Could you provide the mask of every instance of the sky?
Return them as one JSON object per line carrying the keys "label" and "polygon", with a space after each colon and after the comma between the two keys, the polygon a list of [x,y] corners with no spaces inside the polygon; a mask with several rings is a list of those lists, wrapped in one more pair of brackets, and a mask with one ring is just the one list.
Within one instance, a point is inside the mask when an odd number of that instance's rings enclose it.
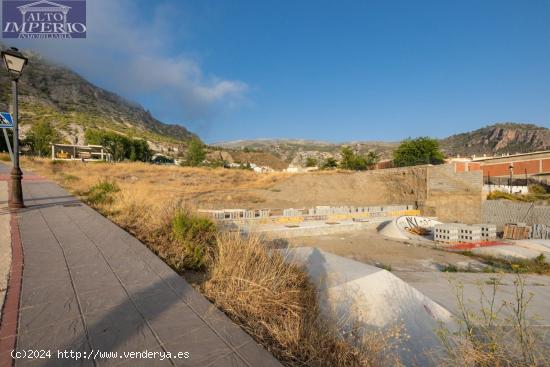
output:
{"label": "sky", "polygon": [[527,122],[550,127],[550,0],[464,0],[405,1],[246,0],[87,0],[87,38],[80,40],[10,40],[9,44],[34,49],[54,61],[65,64],[95,84],[139,103],[162,122],[182,124],[208,143],[241,139],[268,138],[301,138],[337,142],[363,140],[397,141],[408,137],[423,136],[442,137],[479,128],[497,122]]}

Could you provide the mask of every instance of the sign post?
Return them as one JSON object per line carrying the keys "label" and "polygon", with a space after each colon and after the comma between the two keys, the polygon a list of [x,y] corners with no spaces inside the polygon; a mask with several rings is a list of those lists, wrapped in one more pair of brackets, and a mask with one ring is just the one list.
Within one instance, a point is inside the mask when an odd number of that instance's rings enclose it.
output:
{"label": "sign post", "polygon": [[11,148],[11,144],[6,130],[9,129],[13,129],[13,119],[10,113],[4,112],[0,112],[0,129],[2,129],[8,150],[11,161],[13,162],[14,160],[13,152]]}

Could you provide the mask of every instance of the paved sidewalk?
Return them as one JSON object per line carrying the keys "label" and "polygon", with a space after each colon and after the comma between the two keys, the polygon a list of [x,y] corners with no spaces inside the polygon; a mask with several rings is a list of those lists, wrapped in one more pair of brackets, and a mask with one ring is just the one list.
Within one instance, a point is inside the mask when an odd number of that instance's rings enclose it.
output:
{"label": "paved sidewalk", "polygon": [[10,215],[7,208],[8,192],[8,183],[5,181],[0,181],[0,310],[2,309],[4,302],[11,265],[11,244],[10,221]]}
{"label": "paved sidewalk", "polygon": [[[16,366],[188,366],[280,366],[279,362],[218,310],[139,241],[50,181],[28,180],[23,186],[27,208],[19,212],[18,218],[24,255],[24,267],[16,350],[52,350],[52,359],[32,360],[17,359]],[[153,359],[58,359],[57,350],[87,353],[87,357],[98,350],[104,352],[152,352],[189,353],[189,358]],[[5,167],[0,164],[0,175]]]}

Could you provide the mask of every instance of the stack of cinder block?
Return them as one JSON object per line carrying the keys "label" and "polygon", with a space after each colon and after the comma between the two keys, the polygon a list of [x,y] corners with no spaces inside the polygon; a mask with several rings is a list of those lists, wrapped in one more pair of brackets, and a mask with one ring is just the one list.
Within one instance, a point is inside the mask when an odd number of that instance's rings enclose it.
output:
{"label": "stack of cinder block", "polygon": [[436,242],[447,243],[455,243],[459,242],[459,227],[455,224],[438,224],[440,225],[435,225],[434,230],[434,239]]}
{"label": "stack of cinder block", "polygon": [[503,238],[506,239],[517,240],[521,240],[530,238],[531,227],[524,223],[509,223],[505,224]]}
{"label": "stack of cinder block", "polygon": [[290,217],[303,215],[302,211],[298,209],[290,208],[283,210],[283,216]]}
{"label": "stack of cinder block", "polygon": [[475,224],[471,226],[474,226],[480,228],[481,232],[481,236],[483,241],[493,240],[497,238],[497,226],[494,224]]}
{"label": "stack of cinder block", "polygon": [[434,239],[436,242],[447,243],[468,243],[484,241],[496,239],[496,226],[489,224],[480,224],[470,225],[458,223],[448,223],[434,226]]}
{"label": "stack of cinder block", "polygon": [[479,227],[460,224],[459,227],[459,242],[467,243],[470,242],[480,242],[482,239],[481,233],[481,229]]}

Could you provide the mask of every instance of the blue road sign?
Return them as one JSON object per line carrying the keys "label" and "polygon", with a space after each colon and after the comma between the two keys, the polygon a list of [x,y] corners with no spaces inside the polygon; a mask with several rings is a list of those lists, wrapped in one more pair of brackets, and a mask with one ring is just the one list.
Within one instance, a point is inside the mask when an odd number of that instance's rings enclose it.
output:
{"label": "blue road sign", "polygon": [[13,128],[13,119],[11,114],[7,112],[0,112],[0,128],[4,128],[2,129],[9,128]]}

